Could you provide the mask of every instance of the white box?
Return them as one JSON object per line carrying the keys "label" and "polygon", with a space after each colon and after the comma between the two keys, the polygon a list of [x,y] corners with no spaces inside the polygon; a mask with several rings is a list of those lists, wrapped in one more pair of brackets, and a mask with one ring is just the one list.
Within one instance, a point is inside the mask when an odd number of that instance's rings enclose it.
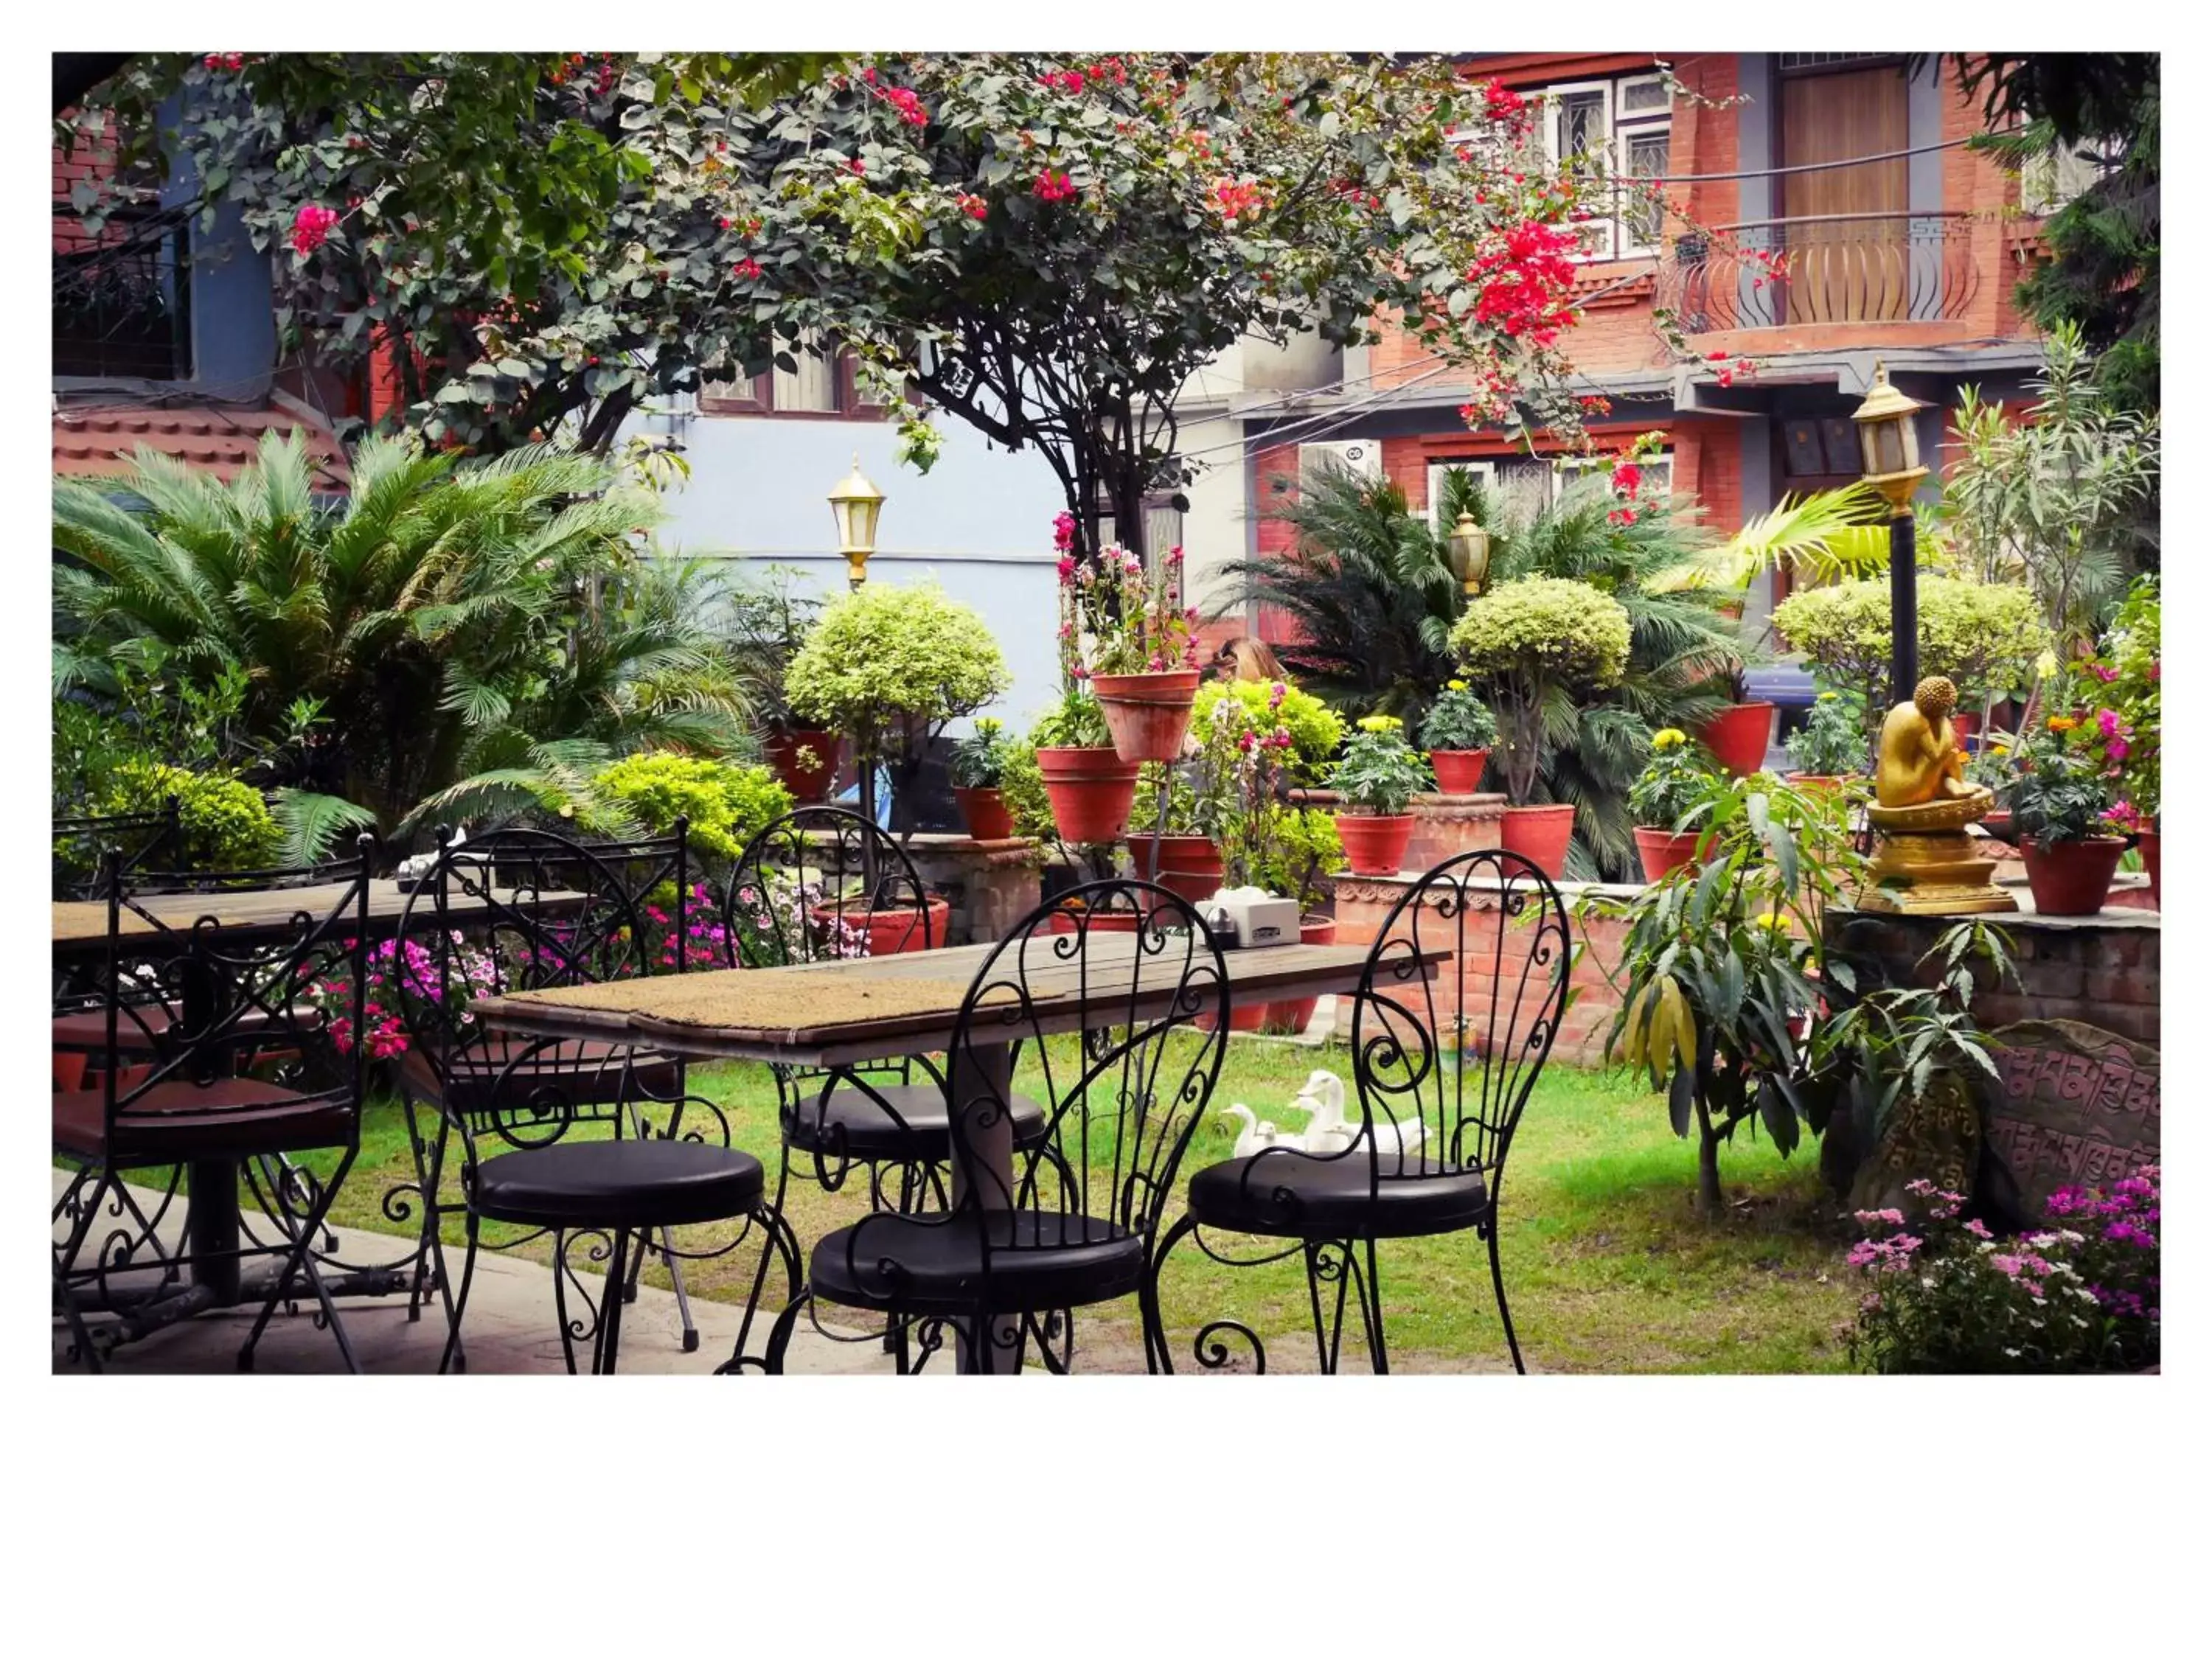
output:
{"label": "white box", "polygon": [[1220,891],[1200,910],[1208,912],[1217,906],[1225,910],[1236,925],[1237,946],[1241,948],[1263,948],[1298,942],[1300,936],[1300,918],[1295,900],[1249,889]]}

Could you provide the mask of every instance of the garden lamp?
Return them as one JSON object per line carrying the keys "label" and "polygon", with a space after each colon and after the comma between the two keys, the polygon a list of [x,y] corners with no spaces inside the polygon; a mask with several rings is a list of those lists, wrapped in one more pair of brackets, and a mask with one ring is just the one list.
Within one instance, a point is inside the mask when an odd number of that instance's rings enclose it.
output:
{"label": "garden lamp", "polygon": [[874,550],[879,516],[886,496],[861,473],[856,452],[852,472],[830,492],[829,499],[838,529],[841,553],[848,562],[848,585],[856,591],[866,580],[866,562]]}
{"label": "garden lamp", "polygon": [[1460,580],[1465,595],[1472,597],[1480,592],[1486,576],[1491,550],[1489,533],[1475,522],[1470,512],[1462,512],[1446,538],[1451,567]]}
{"label": "garden lamp", "polygon": [[1918,678],[1917,651],[1916,525],[1911,508],[1912,494],[1929,472],[1920,463],[1915,420],[1927,405],[1900,392],[1889,381],[1885,367],[1877,360],[1874,383],[1865,400],[1853,414],[1861,444],[1863,481],[1889,502],[1891,510],[1891,700],[1893,705],[1909,700]]}

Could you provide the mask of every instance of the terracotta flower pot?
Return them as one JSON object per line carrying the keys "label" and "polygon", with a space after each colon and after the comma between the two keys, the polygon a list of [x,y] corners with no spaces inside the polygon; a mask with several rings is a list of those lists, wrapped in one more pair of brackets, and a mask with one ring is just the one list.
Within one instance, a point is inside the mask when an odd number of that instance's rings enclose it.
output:
{"label": "terracotta flower pot", "polygon": [[2012,826],[2012,810],[2008,808],[1994,809],[1985,814],[1980,821],[1981,827],[1990,837],[2008,844],[2014,841],[2014,834]]}
{"label": "terracotta flower pot", "polygon": [[1431,750],[1429,755],[1437,783],[1438,792],[1448,794],[1474,794],[1479,791],[1490,751],[1486,748],[1469,750]]}
{"label": "terracotta flower pot", "polygon": [[[763,751],[769,765],[798,803],[807,803],[824,799],[835,778],[843,743],[840,735],[824,730],[796,729],[769,733],[763,741]],[[811,749],[817,760],[811,766],[804,764],[798,753],[802,748]]]}
{"label": "terracotta flower pot", "polygon": [[939,948],[948,943],[950,906],[946,900],[931,895],[925,902],[926,918],[918,916],[912,904],[876,910],[865,908],[854,901],[812,907],[811,916],[825,929],[840,924],[848,930],[866,930],[868,956],[879,957]]}
{"label": "terracotta flower pot", "polygon": [[[1102,933],[1138,932],[1139,919],[1134,912],[1119,910],[1097,913],[1089,918],[1089,931]],[[1072,908],[1054,912],[1050,920],[1051,931],[1062,934],[1075,934],[1083,928],[1083,918],[1080,912]]]}
{"label": "terracotta flower pot", "polygon": [[[1265,1022],[1268,1015],[1277,1005],[1271,1003],[1248,1003],[1231,1007],[1228,1029],[1232,1032],[1255,1033],[1267,1029]],[[1200,1014],[1193,1016],[1194,1023],[1200,1031],[1212,1031],[1215,1027],[1214,1019],[1210,1014]]]}
{"label": "terracotta flower pot", "polygon": [[1571,803],[1505,808],[1500,821],[1500,845],[1503,850],[1522,855],[1534,863],[1545,875],[1556,881],[1563,876],[1567,851],[1571,839],[1575,811]]}
{"label": "terracotta flower pot", "polygon": [[1120,839],[1133,801],[1139,763],[1121,758],[1113,748],[1042,747],[1035,751],[1060,839],[1072,844],[1106,843]]}
{"label": "terracotta flower pot", "polygon": [[1848,775],[1827,775],[1791,772],[1785,775],[1788,782],[1803,791],[1833,794],[1841,791],[1848,780]]}
{"label": "terracotta flower pot", "polygon": [[1777,706],[1769,701],[1736,704],[1717,713],[1700,729],[1698,736],[1725,771],[1737,777],[1747,776],[1763,766]]}
{"label": "terracotta flower pot", "polygon": [[1383,815],[1340,813],[1334,821],[1352,874],[1365,875],[1388,875],[1401,872],[1416,821],[1411,814]]}
{"label": "terracotta flower pot", "polygon": [[1697,832],[1674,833],[1660,828],[1638,827],[1633,833],[1647,883],[1658,883],[1674,869],[1693,863],[1699,838]]}
{"label": "terracotta flower pot", "polygon": [[1089,682],[1114,738],[1114,748],[1122,760],[1132,762],[1172,761],[1180,756],[1200,676],[1195,668],[1126,675],[1094,675]]}
{"label": "terracotta flower pot", "polygon": [[2149,889],[2154,907],[2160,903],[2160,833],[2155,830],[2145,830],[2138,833],[2137,849],[2142,857],[2145,870],[2149,879]]}
{"label": "terracotta flower pot", "polygon": [[2019,845],[2037,912],[2041,914],[2063,916],[2092,915],[2102,909],[2126,845],[2124,838],[2099,836],[2075,840],[2049,842],[2024,841]]}
{"label": "terracotta flower pot", "polygon": [[1960,742],[1970,749],[1978,747],[1975,741],[1979,734],[1983,717],[1978,711],[1972,712],[1954,711],[1949,718],[1954,735]]}
{"label": "terracotta flower pot", "polygon": [[[1211,897],[1222,885],[1224,869],[1221,850],[1209,837],[1192,834],[1163,834],[1159,839],[1158,884],[1195,905]],[[1150,878],[1152,839],[1146,834],[1131,834],[1127,842],[1138,875]]]}
{"label": "terracotta flower pot", "polygon": [[[1318,1005],[1318,997],[1273,1002],[1262,1005],[1263,1015],[1259,1029],[1269,1034],[1294,1036],[1303,1033],[1311,1022]],[[1328,945],[1335,942],[1336,924],[1334,918],[1309,916],[1301,918],[1300,943],[1309,945]]]}
{"label": "terracotta flower pot", "polygon": [[953,793],[971,838],[981,842],[1010,839],[1014,834],[1012,816],[998,789],[955,787]]}

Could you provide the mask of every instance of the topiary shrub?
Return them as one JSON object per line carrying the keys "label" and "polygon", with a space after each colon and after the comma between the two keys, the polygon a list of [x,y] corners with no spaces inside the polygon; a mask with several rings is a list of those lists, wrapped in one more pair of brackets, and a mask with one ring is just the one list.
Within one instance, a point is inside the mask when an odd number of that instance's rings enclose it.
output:
{"label": "topiary shrub", "polygon": [[[2026,588],[1922,575],[1917,595],[1920,668],[1923,676],[1943,674],[1960,685],[1962,706],[1981,706],[2027,684],[2036,659],[2052,644],[2034,597]],[[1831,686],[1861,695],[1871,720],[1887,710],[1891,642],[1889,584],[1885,579],[1838,584],[1796,592],[1775,609],[1772,621],[1776,634],[1789,649],[1804,653]]]}
{"label": "topiary shrub", "polygon": [[159,863],[198,872],[265,869],[276,863],[283,844],[283,833],[258,790],[236,779],[215,773],[197,773],[168,764],[132,761],[117,767],[95,811],[104,815],[161,811],[173,795],[178,801],[179,845],[162,851]]}
{"label": "topiary shrub", "polygon": [[1032,742],[1019,740],[1006,743],[1001,759],[999,787],[1002,801],[1012,815],[1015,835],[1047,842],[1056,839],[1056,827]]}
{"label": "topiary shrub", "polygon": [[1547,577],[1532,577],[1499,585],[1468,603],[1450,636],[1450,645],[1469,675],[1487,683],[1500,718],[1503,768],[1510,799],[1517,806],[1530,803],[1541,767],[1547,706],[1582,692],[1618,685],[1626,668],[1631,644],[1631,620],[1620,603],[1587,583]]}
{"label": "topiary shrub", "polygon": [[794,805],[787,789],[765,766],[733,765],[718,760],[663,751],[625,756],[600,770],[592,779],[593,791],[607,804],[620,810],[653,836],[669,833],[679,817],[688,821],[688,845],[706,857],[734,861],[751,836]]}
{"label": "topiary shrub", "polygon": [[[1242,726],[1266,734],[1279,724],[1290,734],[1294,760],[1287,768],[1294,783],[1313,785],[1322,779],[1344,739],[1344,724],[1336,712],[1316,697],[1285,682],[1211,681],[1200,686],[1194,700],[1191,730],[1199,733],[1210,730],[1214,708],[1226,697],[1241,705],[1246,718]],[[1279,684],[1284,688],[1279,700],[1274,688]]]}

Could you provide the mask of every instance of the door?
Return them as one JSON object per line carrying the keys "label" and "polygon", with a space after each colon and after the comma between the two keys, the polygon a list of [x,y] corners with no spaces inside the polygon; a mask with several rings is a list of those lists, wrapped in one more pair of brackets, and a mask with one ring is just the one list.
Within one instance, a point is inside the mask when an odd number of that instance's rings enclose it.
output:
{"label": "door", "polygon": [[[1910,309],[1907,160],[1893,160],[1782,176],[1783,245],[1789,258],[1788,321],[1794,324],[1875,321],[1905,318]],[[1872,67],[1783,76],[1780,99],[1781,164],[1785,167],[1897,153],[1908,146],[1907,85],[1903,64],[1893,62]]]}

